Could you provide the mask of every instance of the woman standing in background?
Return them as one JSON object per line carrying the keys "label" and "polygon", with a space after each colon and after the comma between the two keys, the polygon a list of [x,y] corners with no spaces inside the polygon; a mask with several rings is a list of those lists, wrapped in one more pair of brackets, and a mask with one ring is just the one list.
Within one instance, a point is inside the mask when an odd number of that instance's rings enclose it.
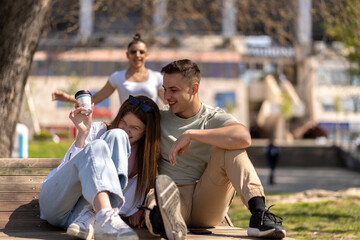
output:
{"label": "woman standing in background", "polygon": [[[162,84],[162,73],[146,68],[145,64],[148,57],[148,52],[146,44],[138,33],[133,37],[133,40],[128,45],[126,55],[130,65],[128,69],[114,72],[109,78],[106,84],[96,93],[92,97],[92,102],[96,104],[101,102],[110,96],[116,89],[118,93],[121,105],[130,95],[136,96],[143,95],[148,97],[159,104],[159,97],[164,103]],[[54,91],[52,94],[52,100],[77,103],[74,96],[61,91]]]}

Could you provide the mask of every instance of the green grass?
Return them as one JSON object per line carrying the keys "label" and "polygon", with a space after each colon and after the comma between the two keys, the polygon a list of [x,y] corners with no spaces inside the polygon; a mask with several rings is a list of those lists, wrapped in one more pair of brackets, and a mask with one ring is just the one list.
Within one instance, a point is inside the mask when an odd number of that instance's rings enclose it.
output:
{"label": "green grass", "polygon": [[29,158],[63,158],[68,149],[71,145],[73,141],[67,140],[62,140],[58,143],[56,143],[52,141],[38,141],[34,140],[29,142]]}
{"label": "green grass", "polygon": [[[283,225],[286,229],[288,237],[299,239],[360,239],[360,197],[345,197],[347,198],[321,202],[309,203],[296,203],[292,204],[282,203],[277,204],[271,208],[271,211],[277,215],[283,217]],[[243,205],[237,196],[230,208],[229,215],[234,225],[246,229],[248,228],[250,213]]]}

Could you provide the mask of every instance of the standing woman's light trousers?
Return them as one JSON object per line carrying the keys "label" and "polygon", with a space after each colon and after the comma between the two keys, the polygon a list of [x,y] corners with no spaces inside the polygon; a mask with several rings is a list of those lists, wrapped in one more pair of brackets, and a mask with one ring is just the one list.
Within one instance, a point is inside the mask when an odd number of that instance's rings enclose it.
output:
{"label": "standing woman's light trousers", "polygon": [[127,135],[122,129],[113,129],[104,133],[101,138],[93,141],[88,144],[75,156],[46,181],[42,185],[39,200],[41,213],[50,224],[64,228],[66,228],[74,221],[85,205],[91,204],[93,206],[94,199],[97,194],[104,191],[108,192],[110,199],[113,208],[121,208],[125,202],[122,190],[126,187],[128,179],[128,159],[131,150],[129,140]]}

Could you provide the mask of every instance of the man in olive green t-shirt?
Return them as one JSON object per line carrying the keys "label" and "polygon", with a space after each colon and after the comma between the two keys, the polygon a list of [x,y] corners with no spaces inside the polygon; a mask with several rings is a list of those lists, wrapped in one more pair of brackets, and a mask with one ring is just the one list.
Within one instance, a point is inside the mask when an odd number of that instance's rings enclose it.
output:
{"label": "man in olive green t-shirt", "polygon": [[154,193],[149,193],[146,200],[146,205],[151,209],[159,209],[162,222],[158,223],[154,220],[154,211],[146,214],[146,224],[151,232],[170,239],[184,239],[186,235],[186,226],[195,227],[212,227],[221,222],[225,215],[236,191],[239,195],[242,201],[249,209],[252,214],[248,231],[248,236],[284,238],[286,234],[281,218],[276,216],[266,208],[264,190],[255,170],[244,149],[251,145],[251,137],[247,128],[236,120],[232,115],[219,108],[213,108],[201,102],[199,98],[200,71],[197,65],[191,61],[186,59],[173,62],[162,68],[164,96],[168,104],[161,112],[161,140],[159,166],[159,176],[155,182],[155,190],[156,202],[153,198]]}

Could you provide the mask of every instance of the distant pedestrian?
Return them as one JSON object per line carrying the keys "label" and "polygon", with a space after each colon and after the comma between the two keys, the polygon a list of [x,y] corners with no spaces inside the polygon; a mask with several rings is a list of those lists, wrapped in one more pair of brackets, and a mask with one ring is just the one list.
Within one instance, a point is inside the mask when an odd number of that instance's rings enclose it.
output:
{"label": "distant pedestrian", "polygon": [[269,183],[270,185],[274,185],[275,183],[274,179],[275,169],[277,165],[278,161],[279,153],[279,148],[274,144],[274,140],[271,138],[267,147],[266,148],[266,156],[270,169]]}

